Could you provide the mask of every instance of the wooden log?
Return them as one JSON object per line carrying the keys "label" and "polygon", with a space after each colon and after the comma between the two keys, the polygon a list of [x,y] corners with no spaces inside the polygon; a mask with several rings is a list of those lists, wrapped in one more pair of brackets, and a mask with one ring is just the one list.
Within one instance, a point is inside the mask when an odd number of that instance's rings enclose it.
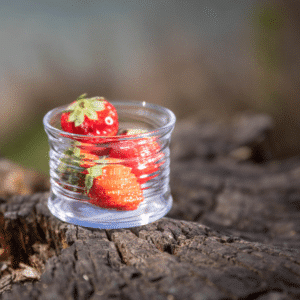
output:
{"label": "wooden log", "polygon": [[[300,295],[300,258],[299,251],[292,249],[286,249],[256,242],[251,242],[229,235],[225,235],[199,223],[164,218],[151,224],[130,229],[106,230],[85,228],[61,222],[50,214],[46,205],[48,193],[29,196],[18,196],[11,198],[8,202],[1,205],[3,216],[3,229],[7,234],[6,238],[11,247],[11,260],[14,264],[14,270],[1,277],[0,286],[3,290],[1,299],[128,299],[271,299],[297,299]],[[46,266],[39,270],[33,263],[38,260]]]}
{"label": "wooden log", "polygon": [[[272,141],[271,137],[272,123],[268,116],[243,115],[227,126],[213,122],[200,120],[184,123],[174,135],[173,144],[174,148],[171,169],[171,188],[174,199],[174,206],[168,216],[173,218],[199,222],[222,232],[240,237],[249,241],[268,243],[276,246],[300,249],[300,158],[296,157],[283,160],[268,160],[272,155]],[[248,157],[237,156],[237,149],[247,148]],[[189,146],[182,147],[182,143]],[[260,162],[264,156],[264,163]]]}

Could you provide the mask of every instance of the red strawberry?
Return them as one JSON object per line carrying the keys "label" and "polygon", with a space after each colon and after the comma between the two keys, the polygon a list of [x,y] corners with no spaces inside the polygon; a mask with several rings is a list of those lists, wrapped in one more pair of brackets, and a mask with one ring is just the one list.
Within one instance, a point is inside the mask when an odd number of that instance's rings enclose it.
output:
{"label": "red strawberry", "polygon": [[88,153],[99,156],[105,156],[109,154],[110,149],[108,145],[106,144],[109,144],[109,141],[107,141],[105,146],[103,143],[103,146],[93,144],[89,143],[84,143],[82,142],[77,146],[81,151],[82,152]]}
{"label": "red strawberry", "polygon": [[81,168],[89,168],[95,165],[96,165],[96,161],[99,160],[99,156],[91,153],[89,151],[83,150],[80,149],[80,158],[79,156],[80,161],[79,163]]}
{"label": "red strawberry", "polygon": [[128,167],[121,165],[117,163],[118,160],[107,158],[109,159],[102,160],[102,165],[96,165],[88,169],[85,182],[87,190],[87,193],[90,198],[89,202],[100,207],[108,209],[125,210],[135,210],[144,199],[142,190],[135,176]]}
{"label": "red strawberry", "polygon": [[77,134],[92,136],[113,136],[117,134],[118,130],[118,119],[117,112],[114,106],[102,97],[86,98],[86,93],[77,98],[77,100],[72,103],[68,106],[67,111],[63,112],[61,116],[61,126],[64,131]]}
{"label": "red strawberry", "polygon": [[[142,184],[155,177],[159,174],[153,174],[158,171],[163,162],[157,162],[164,157],[164,155],[155,137],[145,137],[129,140],[120,140],[116,142],[111,144],[111,148],[109,156],[113,158],[118,158],[122,160],[122,164],[132,168],[132,172],[136,175],[139,183]],[[134,135],[146,132],[145,130],[131,129],[120,135]]]}

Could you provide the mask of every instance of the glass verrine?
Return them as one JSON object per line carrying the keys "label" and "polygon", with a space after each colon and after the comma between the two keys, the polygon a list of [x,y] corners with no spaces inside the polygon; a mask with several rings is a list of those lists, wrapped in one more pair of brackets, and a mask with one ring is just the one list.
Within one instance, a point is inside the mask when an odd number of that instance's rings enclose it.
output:
{"label": "glass verrine", "polygon": [[[48,112],[43,119],[44,127],[48,137],[50,148],[50,179],[51,187],[48,206],[52,214],[63,221],[87,227],[102,228],[128,228],[147,224],[159,219],[168,213],[172,205],[172,198],[169,185],[170,163],[170,150],[169,146],[172,132],[175,125],[176,117],[169,109],[156,105],[144,102],[123,102],[111,102],[117,110],[119,121],[119,132],[126,130],[136,130],[137,134],[119,135],[111,137],[103,136],[89,136],[70,133],[63,131],[60,124],[60,118],[67,105],[56,108]],[[118,191],[112,193],[117,194],[120,202],[109,200],[106,196],[95,198],[87,187],[87,176],[91,169],[99,166],[108,170],[107,165],[111,170],[125,170],[125,174],[115,175],[113,171],[111,176],[103,182],[111,182],[110,186],[118,187],[118,183],[122,181]],[[140,187],[143,198],[129,199],[134,205],[119,205],[122,201],[126,204],[127,199],[125,186],[129,184],[136,186],[136,181]],[[127,178],[128,172],[133,173],[136,178],[135,182],[122,178]],[[133,151],[133,155],[127,155],[129,151]]]}

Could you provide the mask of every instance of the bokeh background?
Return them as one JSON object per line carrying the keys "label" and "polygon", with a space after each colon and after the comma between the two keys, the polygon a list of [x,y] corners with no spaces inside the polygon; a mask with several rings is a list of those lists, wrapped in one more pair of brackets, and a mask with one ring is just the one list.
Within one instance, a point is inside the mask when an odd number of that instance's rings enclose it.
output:
{"label": "bokeh background", "polygon": [[2,0],[0,6],[0,154],[22,165],[48,173],[48,141],[42,125],[42,118],[47,111],[59,105],[69,103],[82,93],[86,93],[90,96],[104,96],[110,100],[139,100],[160,104],[173,110],[179,120],[198,114],[211,114],[218,118],[231,118],[244,110],[270,114],[274,118],[276,126],[274,134],[275,146],[274,157],[279,159],[300,154],[300,144],[299,101],[300,2],[293,0],[199,0],[184,1],[170,0],[129,1],[63,0]]}

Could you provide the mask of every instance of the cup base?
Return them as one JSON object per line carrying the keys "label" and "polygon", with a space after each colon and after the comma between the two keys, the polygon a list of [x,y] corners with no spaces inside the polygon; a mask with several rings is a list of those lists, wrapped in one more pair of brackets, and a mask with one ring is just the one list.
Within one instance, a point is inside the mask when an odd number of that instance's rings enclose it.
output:
{"label": "cup base", "polygon": [[48,208],[53,215],[62,221],[85,227],[106,229],[129,228],[149,224],[163,217],[168,213],[172,206],[173,200],[169,189],[163,194],[148,198],[141,203],[137,210],[129,211],[122,211],[103,209],[87,202],[76,200],[60,195],[56,195],[52,188],[48,200]]}

